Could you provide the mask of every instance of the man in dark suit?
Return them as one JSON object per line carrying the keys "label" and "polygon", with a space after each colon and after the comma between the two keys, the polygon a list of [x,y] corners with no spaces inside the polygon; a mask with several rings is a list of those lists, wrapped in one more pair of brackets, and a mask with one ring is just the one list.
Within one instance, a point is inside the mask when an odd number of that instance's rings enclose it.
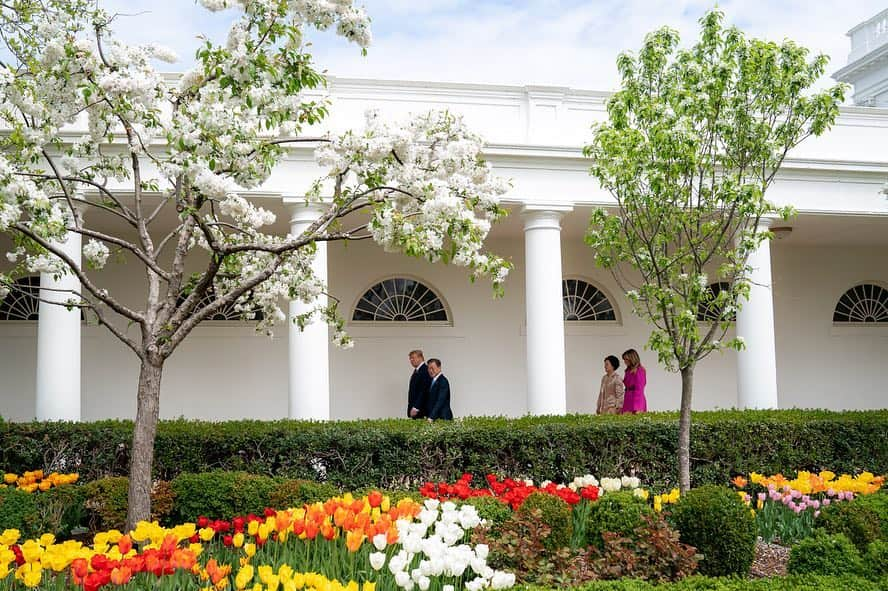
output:
{"label": "man in dark suit", "polygon": [[448,379],[442,374],[441,361],[433,358],[428,360],[428,371],[432,379],[428,397],[428,407],[427,417],[430,422],[436,419],[448,420],[452,420],[453,416],[450,404],[450,388]]}
{"label": "man in dark suit", "polygon": [[408,359],[414,370],[409,383],[407,414],[409,418],[415,419],[424,418],[427,414],[428,392],[433,378],[429,374],[422,350],[414,350],[409,353]]}

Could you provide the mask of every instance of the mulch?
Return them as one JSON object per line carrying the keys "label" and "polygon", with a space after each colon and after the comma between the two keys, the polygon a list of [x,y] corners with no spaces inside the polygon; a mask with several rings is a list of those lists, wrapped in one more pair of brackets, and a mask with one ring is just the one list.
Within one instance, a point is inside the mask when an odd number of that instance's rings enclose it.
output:
{"label": "mulch", "polygon": [[759,539],[756,543],[755,550],[755,556],[750,571],[750,578],[762,578],[786,575],[787,569],[787,563],[789,559],[790,548],[774,543],[766,543]]}

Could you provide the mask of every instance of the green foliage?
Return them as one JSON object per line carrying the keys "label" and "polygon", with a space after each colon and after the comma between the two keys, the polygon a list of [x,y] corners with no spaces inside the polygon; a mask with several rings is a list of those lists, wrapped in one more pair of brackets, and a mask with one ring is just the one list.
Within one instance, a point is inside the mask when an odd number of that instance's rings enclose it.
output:
{"label": "green foliage", "polygon": [[[779,210],[764,197],[788,150],[811,135],[820,135],[834,123],[845,94],[842,84],[815,94],[808,93],[825,71],[827,58],[821,54],[808,61],[809,51],[788,40],[780,44],[746,37],[739,29],[724,27],[722,13],[712,10],[701,19],[701,37],[691,48],[681,48],[678,32],[665,27],[647,35],[638,54],[621,53],[616,62],[623,84],[607,103],[609,121],[595,126],[593,143],[583,152],[592,159],[592,173],[617,201],[619,216],[600,209],[592,217],[586,242],[594,249],[597,264],[620,276],[636,314],[654,325],[648,346],[668,368],[687,369],[714,350],[743,347],[739,339],[723,340],[741,300],[749,296],[748,256],[769,234],[758,229],[757,221],[768,214],[790,215],[790,208]],[[724,290],[709,289],[715,282],[726,282]]]}
{"label": "green foliage", "polygon": [[830,535],[816,530],[814,535],[802,541],[791,549],[787,570],[791,574],[841,575],[847,573],[859,573],[862,569],[862,563],[859,552],[850,540],[843,534]]}
{"label": "green foliage", "polygon": [[558,584],[580,580],[581,572],[575,568],[574,554],[569,548],[563,547],[553,550],[558,544],[551,543],[552,528],[545,523],[541,509],[517,511],[498,528],[492,530],[489,526],[473,534],[473,543],[486,543],[489,547],[488,563],[492,568],[508,570],[516,575],[516,580],[521,583]]}
{"label": "green foliage", "polygon": [[609,532],[621,537],[633,539],[635,531],[645,525],[645,517],[654,517],[654,511],[647,502],[634,496],[630,490],[606,493],[596,501],[590,504],[585,523],[586,540],[580,541],[580,546],[593,545],[600,549],[605,547],[604,534]]}
{"label": "green foliage", "polygon": [[870,578],[875,579],[888,577],[888,540],[876,540],[870,544],[866,552],[863,556],[863,572]]}
{"label": "green foliage", "polygon": [[508,504],[494,497],[482,496],[465,499],[461,504],[465,504],[472,505],[477,511],[480,517],[487,522],[487,524],[493,528],[497,528],[507,521],[512,515],[512,511]]}
{"label": "green foliage", "polygon": [[[571,415],[563,417],[475,418],[432,426],[409,420],[338,421],[321,423],[293,421],[234,421],[217,423],[179,420],[159,422],[155,447],[154,480],[171,480],[182,472],[196,473],[219,469],[287,478],[318,480],[314,466],[324,466],[325,480],[343,490],[416,488],[425,481],[454,481],[467,472],[479,479],[492,472],[519,478],[564,481],[583,474],[623,474],[632,468],[645,484],[662,491],[677,485],[678,413],[648,413],[642,416],[607,416]],[[691,438],[692,477],[695,484],[725,484],[736,474],[831,470],[855,474],[865,468],[877,474],[888,474],[888,411],[813,411],[809,410],[729,411],[695,412]],[[20,473],[38,468],[51,469],[54,458],[64,457],[77,467],[82,482],[128,474],[133,423],[127,421],[105,421],[90,423],[0,423],[0,461],[7,471]]]}
{"label": "green foliage", "polygon": [[84,484],[85,502],[85,507],[87,511],[90,531],[100,531],[114,529],[122,530],[125,528],[127,511],[128,477],[108,477]]}
{"label": "green foliage", "polygon": [[320,483],[303,479],[294,479],[280,483],[272,490],[269,496],[269,506],[276,509],[299,508],[306,504],[325,501],[339,494],[338,488],[330,484]]}
{"label": "green foliage", "polygon": [[565,501],[556,496],[544,493],[536,492],[527,497],[515,513],[524,518],[531,514],[538,515],[542,522],[550,529],[550,533],[544,541],[544,545],[548,550],[553,551],[570,546],[573,530],[572,508]]}
{"label": "green foliage", "polygon": [[[643,581],[630,580],[614,581],[594,581],[581,586],[571,587],[572,591],[834,591],[838,590],[861,591],[884,591],[885,587],[878,582],[867,580],[855,575],[829,576],[803,575],[789,576],[750,580],[745,578],[711,578],[699,576],[693,576],[674,583],[655,584]],[[556,586],[549,587],[536,586],[524,588],[528,591],[560,591],[564,587]]]}
{"label": "green foliage", "polygon": [[253,513],[258,514],[270,505],[270,498],[278,483],[270,477],[239,472],[217,471],[193,474],[181,474],[170,483],[176,496],[173,518],[180,521],[192,521],[201,516],[226,519],[238,515]]}
{"label": "green foliage", "polygon": [[879,513],[871,506],[856,499],[849,502],[834,503],[821,509],[821,513],[815,522],[818,528],[829,534],[843,534],[854,544],[860,553],[864,553],[870,543],[879,538],[881,533]]}
{"label": "green foliage", "polygon": [[740,500],[736,493],[727,488],[713,485],[692,489],[682,497],[672,510],[671,521],[680,533],[681,541],[695,547],[703,556],[698,572],[711,576],[723,576],[736,574],[745,576],[749,571],[754,556],[756,537],[756,525],[748,507]]}
{"label": "green foliage", "polygon": [[35,532],[39,521],[36,496],[13,488],[1,488],[0,493],[0,531],[7,529],[18,529],[25,536]]}
{"label": "green foliage", "polygon": [[644,514],[642,518],[642,523],[627,535],[610,532],[603,533],[602,539],[603,545],[601,550],[592,545],[590,554],[595,557],[590,564],[590,568],[598,579],[640,579],[663,583],[682,579],[693,573],[697,567],[699,559],[695,548],[680,542],[678,532],[672,530],[661,516]]}
{"label": "green foliage", "polygon": [[882,488],[877,493],[866,495],[857,496],[851,503],[867,508],[872,511],[878,521],[879,527],[878,537],[883,540],[888,540],[888,490]]}
{"label": "green foliage", "polygon": [[55,487],[35,495],[37,514],[36,530],[35,534],[52,533],[61,537],[69,537],[73,530],[84,525],[86,521],[85,501],[86,491],[84,486],[65,485],[67,486]]}

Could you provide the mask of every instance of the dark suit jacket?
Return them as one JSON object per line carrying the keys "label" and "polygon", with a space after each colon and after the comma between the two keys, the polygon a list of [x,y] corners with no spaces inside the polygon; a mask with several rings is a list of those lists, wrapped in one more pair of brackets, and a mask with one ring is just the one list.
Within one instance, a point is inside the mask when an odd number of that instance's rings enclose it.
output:
{"label": "dark suit jacket", "polygon": [[429,391],[428,418],[435,419],[452,420],[453,416],[450,404],[450,390],[449,381],[442,373],[434,382]]}
{"label": "dark suit jacket", "polygon": [[428,372],[428,366],[424,363],[415,369],[410,379],[408,395],[407,416],[410,417],[410,408],[417,408],[419,412],[416,418],[422,418],[426,416],[428,412],[428,394],[432,379]]}

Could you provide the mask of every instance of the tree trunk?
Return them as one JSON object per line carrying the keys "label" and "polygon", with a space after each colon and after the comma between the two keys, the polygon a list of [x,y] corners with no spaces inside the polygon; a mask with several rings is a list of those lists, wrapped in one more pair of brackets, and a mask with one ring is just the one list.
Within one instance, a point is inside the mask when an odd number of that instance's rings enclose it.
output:
{"label": "tree trunk", "polygon": [[151,519],[151,504],[152,474],[155,436],[159,413],[159,400],[163,361],[154,364],[144,359],[141,366],[138,390],[137,411],[132,441],[128,496],[127,529],[132,530],[138,521]]}
{"label": "tree trunk", "polygon": [[690,437],[691,415],[691,405],[693,389],[693,380],[694,366],[681,368],[682,388],[679,427],[679,444],[678,448],[679,462],[679,487],[682,494],[686,493],[690,488]]}

